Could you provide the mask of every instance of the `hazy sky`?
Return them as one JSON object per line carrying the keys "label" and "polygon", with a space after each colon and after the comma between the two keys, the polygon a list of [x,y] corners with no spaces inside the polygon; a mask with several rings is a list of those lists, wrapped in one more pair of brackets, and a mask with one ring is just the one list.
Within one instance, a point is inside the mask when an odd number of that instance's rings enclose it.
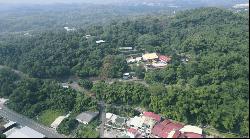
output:
{"label": "hazy sky", "polygon": [[86,2],[90,3],[88,2],[95,3],[103,3],[118,2],[122,0],[0,0],[0,3],[19,3],[17,4],[23,3],[42,4],[58,3],[82,3]]}
{"label": "hazy sky", "polygon": [[[12,4],[28,4],[26,3],[33,4],[44,4],[61,3],[87,3],[102,4],[119,3],[135,2],[145,2],[143,1],[152,2],[171,2],[183,1],[181,0],[0,0],[0,5],[1,3]],[[218,1],[228,3],[226,2],[230,2],[243,3],[241,2],[247,3],[245,2],[249,3],[248,0],[190,0],[190,1],[194,2],[194,1],[198,2],[202,2],[211,3]]]}

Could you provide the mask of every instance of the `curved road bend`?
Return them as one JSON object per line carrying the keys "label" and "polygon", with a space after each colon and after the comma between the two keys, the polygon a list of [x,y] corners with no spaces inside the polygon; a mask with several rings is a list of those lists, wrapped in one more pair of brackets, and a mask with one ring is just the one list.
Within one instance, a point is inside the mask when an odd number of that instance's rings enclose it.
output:
{"label": "curved road bend", "polygon": [[26,117],[17,113],[12,110],[11,110],[4,106],[2,106],[2,109],[0,111],[0,115],[3,117],[7,118],[7,119],[18,123],[23,126],[27,126],[45,135],[46,137],[51,138],[67,138],[66,136],[59,134],[54,129],[46,127],[40,124],[39,124],[33,120]]}

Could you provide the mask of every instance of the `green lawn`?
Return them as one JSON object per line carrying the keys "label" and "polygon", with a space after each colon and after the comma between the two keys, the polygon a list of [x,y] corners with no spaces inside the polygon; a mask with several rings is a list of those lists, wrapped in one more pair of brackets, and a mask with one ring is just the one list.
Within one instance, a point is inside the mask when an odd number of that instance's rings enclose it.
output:
{"label": "green lawn", "polygon": [[42,113],[38,118],[38,121],[43,124],[47,126],[50,126],[54,121],[57,117],[63,115],[63,114],[64,113],[59,110],[46,110],[43,112]]}

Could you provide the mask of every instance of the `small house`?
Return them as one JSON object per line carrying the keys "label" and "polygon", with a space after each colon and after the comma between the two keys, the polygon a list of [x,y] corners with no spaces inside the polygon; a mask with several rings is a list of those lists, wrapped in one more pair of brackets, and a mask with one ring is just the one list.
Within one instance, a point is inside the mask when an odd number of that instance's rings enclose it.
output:
{"label": "small house", "polygon": [[89,112],[83,112],[76,117],[76,120],[81,123],[86,124],[87,124],[93,120],[99,113],[100,112],[93,112],[87,111]]}
{"label": "small house", "polygon": [[124,73],[123,75],[123,79],[126,80],[127,80],[131,78],[130,73]]}

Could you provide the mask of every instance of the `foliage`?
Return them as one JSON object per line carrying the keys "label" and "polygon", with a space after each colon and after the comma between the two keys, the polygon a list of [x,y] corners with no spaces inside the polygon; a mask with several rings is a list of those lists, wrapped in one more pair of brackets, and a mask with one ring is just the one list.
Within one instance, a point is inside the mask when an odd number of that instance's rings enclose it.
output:
{"label": "foliage", "polygon": [[[36,34],[32,38],[13,36],[0,42],[0,64],[7,65],[19,69],[35,77],[45,78],[50,77],[59,77],[73,74],[81,77],[96,76],[100,76],[104,79],[121,77],[123,72],[129,70],[124,56],[120,54],[119,48],[124,46],[133,47],[140,51],[157,52],[166,55],[172,56],[172,61],[167,67],[163,69],[146,72],[144,78],[150,87],[146,87],[140,84],[132,83],[124,83],[116,82],[110,85],[104,82],[99,82],[93,85],[91,89],[99,100],[104,99],[106,103],[141,105],[166,117],[191,124],[202,125],[210,125],[217,129],[237,133],[243,136],[249,135],[249,38],[249,18],[240,14],[234,13],[230,11],[216,8],[200,8],[179,13],[172,17],[162,16],[148,17],[120,22],[113,22],[109,25],[103,26],[92,26],[86,29],[70,33],[51,31]],[[77,95],[73,90],[62,90],[57,87],[56,83],[44,82],[36,79],[28,80],[23,80],[15,84],[12,84],[14,77],[0,76],[1,96],[10,96],[12,104],[10,106],[19,112],[32,116],[50,107],[57,109],[71,110],[74,106]],[[78,100],[76,111],[82,111],[81,107],[86,103]],[[90,39],[82,38],[87,33],[96,35]],[[103,39],[107,43],[97,44],[94,42],[99,39]],[[187,58],[189,62],[182,62],[182,58]],[[88,102],[88,99],[82,99]],[[137,73],[142,70],[138,69]]]}
{"label": "foliage", "polygon": [[77,128],[76,137],[79,138],[99,138],[99,133],[100,132],[96,131],[96,127],[100,124],[96,121],[98,120],[95,120],[91,122],[91,123],[87,125],[83,125],[83,124],[79,126],[78,130]]}
{"label": "foliage", "polygon": [[38,116],[38,121],[42,123],[47,126],[49,126],[53,123],[56,118],[58,118],[58,116],[62,116],[64,114],[60,111],[56,110],[49,110],[51,109],[43,111],[39,117]]}
{"label": "foliage", "polygon": [[78,126],[78,121],[72,118],[67,118],[65,119],[64,119],[58,127],[57,129],[58,133],[68,135]]}
{"label": "foliage", "polygon": [[81,79],[79,82],[79,86],[80,85],[86,89],[88,89],[88,90],[92,88],[93,86],[93,82],[90,81],[85,79]]}

